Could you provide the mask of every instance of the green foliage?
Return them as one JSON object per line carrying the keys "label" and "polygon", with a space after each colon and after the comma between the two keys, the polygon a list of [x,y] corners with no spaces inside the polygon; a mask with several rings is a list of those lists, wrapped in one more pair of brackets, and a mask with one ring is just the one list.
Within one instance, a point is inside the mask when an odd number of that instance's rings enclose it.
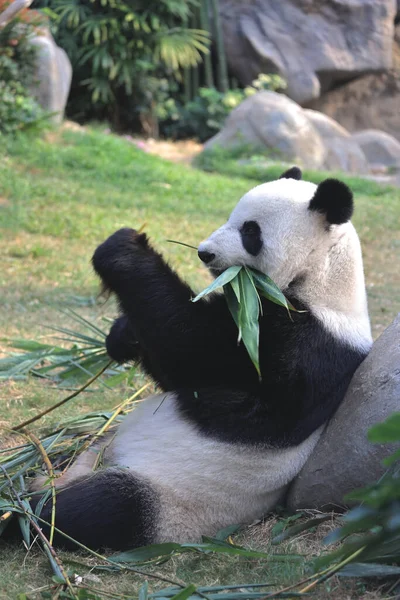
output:
{"label": "green foliage", "polygon": [[27,22],[23,23],[16,18],[0,30],[0,134],[10,133],[36,125],[43,117],[43,111],[36,101],[32,98],[29,92],[29,86],[33,84],[35,59],[35,50],[29,39],[34,31],[34,24]]}
{"label": "green foliage", "polygon": [[249,96],[261,90],[281,90],[285,88],[285,83],[280,76],[261,74],[252,84],[244,89],[233,89],[226,92],[221,92],[214,88],[199,88],[199,94],[193,100],[186,103],[177,102],[169,98],[164,102],[158,102],[158,117],[160,121],[160,129],[167,137],[178,138],[196,137],[201,141],[205,141],[217,133],[223,126],[227,117],[239,104]]}
{"label": "green foliage", "polygon": [[259,376],[261,376],[259,362],[259,318],[262,306],[261,305],[260,295],[277,304],[284,307],[288,310],[293,308],[273,281],[266,275],[248,267],[232,266],[227,269],[211,284],[194,298],[194,303],[219,288],[223,287],[229,310],[238,328],[238,343],[242,340]]}
{"label": "green foliage", "polygon": [[[88,379],[104,368],[109,367],[110,359],[106,351],[105,344],[106,332],[71,309],[66,308],[59,311],[67,318],[71,318],[81,327],[85,328],[87,332],[61,327],[48,327],[55,332],[53,340],[61,341],[61,345],[44,343],[33,340],[23,340],[17,339],[7,340],[9,346],[22,352],[18,353],[14,352],[4,358],[0,358],[0,381],[12,379],[17,381],[26,380],[31,376],[46,379],[65,388],[85,384]],[[105,373],[108,377],[107,386],[112,387],[121,383],[134,375],[135,371],[133,367],[112,365]],[[69,343],[69,348],[65,347]]]}
{"label": "green foliage", "polygon": [[139,0],[133,4],[125,0],[74,0],[36,0],[35,6],[46,10],[52,19],[54,35],[58,44],[65,49],[72,63],[73,69],[72,93],[69,110],[72,115],[79,118],[108,117],[116,125],[132,126],[138,119],[137,105],[151,109],[154,99],[148,88],[149,78],[167,76],[173,81],[180,78],[180,69],[198,64],[201,60],[202,53],[208,52],[208,33],[198,29],[190,29],[184,25],[191,13],[196,0]]}
{"label": "green foliage", "polygon": [[[400,453],[398,449],[384,462],[391,465],[387,472],[377,481],[366,487],[352,492],[344,499],[358,505],[344,515],[342,526],[332,532],[326,539],[326,544],[334,543],[338,546],[336,550],[317,559],[315,565],[317,573],[315,584],[320,583],[337,572],[340,576],[361,577],[383,577],[400,575],[400,541]],[[368,437],[372,443],[400,443],[400,413],[394,413],[383,422],[376,425],[369,430]],[[273,542],[278,543],[303,531],[309,530],[330,517],[329,515],[323,515],[290,528]]]}

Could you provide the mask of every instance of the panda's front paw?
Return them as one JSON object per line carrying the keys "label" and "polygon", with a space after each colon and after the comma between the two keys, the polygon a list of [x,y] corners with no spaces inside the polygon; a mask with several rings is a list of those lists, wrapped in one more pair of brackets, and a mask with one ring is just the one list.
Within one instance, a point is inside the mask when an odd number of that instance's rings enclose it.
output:
{"label": "panda's front paw", "polygon": [[112,289],[121,276],[129,274],[139,255],[144,253],[148,247],[148,243],[146,234],[142,234],[131,228],[122,228],[113,234],[97,248],[92,258],[92,263],[95,270],[102,280],[105,286]]}
{"label": "panda's front paw", "polygon": [[138,342],[137,342],[134,330],[127,316],[121,316],[115,320],[106,339],[106,349],[109,356],[118,363],[124,363],[130,360],[137,360],[140,355],[140,350]]}

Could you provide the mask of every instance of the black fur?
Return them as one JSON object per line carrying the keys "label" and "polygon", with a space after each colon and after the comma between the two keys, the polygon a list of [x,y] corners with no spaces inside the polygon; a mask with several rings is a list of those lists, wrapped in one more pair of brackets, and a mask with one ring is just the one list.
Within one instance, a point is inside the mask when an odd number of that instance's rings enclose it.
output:
{"label": "black fur", "polygon": [[[263,316],[260,322],[260,366],[263,377],[261,383],[243,345],[237,345],[237,328],[229,312],[223,295],[215,295],[211,299],[192,303],[193,292],[148,244],[146,236],[137,234],[134,230],[121,229],[98,247],[93,257],[94,268],[107,287],[117,295],[122,311],[126,315],[133,338],[139,343],[129,358],[140,360],[147,371],[165,391],[177,391],[180,412],[202,431],[219,439],[249,443],[267,442],[277,447],[296,445],[305,439],[331,416],[342,399],[352,375],[365,355],[342,344],[324,330],[311,313],[291,313],[292,322],[284,309],[268,301],[263,301]],[[121,336],[120,355],[129,356],[129,334]],[[288,297],[300,309],[296,298]]]}
{"label": "black fur", "polygon": [[301,169],[296,166],[294,166],[289,169],[282,174],[279,178],[280,179],[286,178],[289,179],[301,180],[302,176],[302,172]]}
{"label": "black fur", "polygon": [[134,331],[127,317],[123,315],[115,320],[106,339],[106,349],[109,355],[117,362],[121,363],[140,358],[138,343],[135,337]]}
{"label": "black fur", "polygon": [[261,250],[263,245],[262,236],[260,227],[256,221],[246,221],[241,227],[240,231],[242,242],[244,248],[249,254],[253,256],[257,256]]}
{"label": "black fur", "polygon": [[310,202],[309,209],[324,214],[329,224],[341,224],[350,220],[353,214],[354,206],[353,199],[353,195],[350,189],[345,183],[330,177],[319,184],[314,196]]}
{"label": "black fur", "polygon": [[[56,505],[56,527],[89,548],[94,549],[106,548],[120,550],[143,546],[153,542],[154,525],[157,521],[159,501],[156,493],[147,481],[134,475],[131,470],[119,468],[109,468],[95,472],[89,477],[76,480],[64,489],[57,492]],[[57,532],[54,537],[54,545],[70,550],[77,550],[77,545]],[[51,495],[39,516],[49,523],[51,519],[52,502]],[[45,535],[49,535],[49,526],[40,523]]]}

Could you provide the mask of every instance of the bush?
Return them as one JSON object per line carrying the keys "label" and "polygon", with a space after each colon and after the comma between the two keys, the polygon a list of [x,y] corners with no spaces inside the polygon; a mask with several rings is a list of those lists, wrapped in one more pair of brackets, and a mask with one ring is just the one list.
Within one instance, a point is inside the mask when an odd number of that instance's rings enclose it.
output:
{"label": "bush", "polygon": [[[40,19],[34,12],[32,16],[27,11],[23,11],[1,30],[0,28],[0,133],[9,133],[29,127],[35,124],[43,118],[43,112],[40,106],[30,95],[29,88],[34,82],[34,75],[36,51],[30,41],[30,37],[35,31]],[[5,9],[9,2],[0,1],[0,12]]]}
{"label": "bush", "polygon": [[197,0],[138,0],[133,3],[128,0],[35,0],[34,7],[45,9],[51,18],[54,37],[59,45],[67,52],[73,68],[72,92],[66,112],[79,121],[108,118],[117,129],[139,129],[142,113],[145,122],[150,122],[154,114],[154,79],[168,78],[171,82],[178,81],[180,69],[201,63],[201,52],[207,52],[208,35],[199,29],[189,29],[185,25],[191,15],[192,7],[197,6]]}
{"label": "bush", "polygon": [[261,74],[252,84],[244,89],[234,89],[224,93],[212,88],[200,88],[199,94],[194,100],[184,104],[177,103],[170,97],[157,105],[157,115],[160,121],[160,130],[167,137],[178,138],[197,137],[201,142],[205,141],[217,133],[223,126],[228,115],[247,97],[261,90],[281,90],[285,89],[285,83],[279,75],[273,75]]}

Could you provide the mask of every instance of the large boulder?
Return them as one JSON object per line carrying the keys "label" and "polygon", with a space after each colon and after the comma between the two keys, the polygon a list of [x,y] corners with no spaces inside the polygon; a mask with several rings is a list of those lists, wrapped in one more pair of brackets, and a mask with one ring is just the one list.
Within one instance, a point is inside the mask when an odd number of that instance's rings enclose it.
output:
{"label": "large boulder", "polygon": [[231,148],[239,146],[250,146],[256,151],[268,154],[270,158],[287,162],[297,162],[305,167],[362,174],[368,173],[368,161],[358,144],[346,130],[334,120],[319,112],[303,108],[282,94],[265,91],[250,96],[231,113],[222,130],[205,144],[205,150],[216,146]]}
{"label": "large boulder", "polygon": [[328,170],[336,170],[353,173],[362,174],[368,173],[368,161],[362,150],[355,139],[352,139],[350,133],[343,128],[340,124],[322,113],[309,109],[304,111],[307,117],[319,133],[324,143],[326,152],[322,168]]}
{"label": "large boulder", "polygon": [[311,107],[326,114],[337,121],[350,132],[372,128],[385,131],[400,140],[400,121],[399,117],[400,95],[400,70],[376,75],[368,75],[327,93],[317,100],[310,103]]}
{"label": "large boulder", "polygon": [[[400,167],[400,142],[392,136],[385,132],[373,129],[363,130],[365,131],[356,132],[352,137],[353,141],[360,146],[371,165],[381,165],[389,167],[395,166]],[[399,108],[399,117],[400,115],[400,105]]]}
{"label": "large boulder", "polygon": [[225,148],[248,145],[264,151],[268,149],[274,158],[300,162],[303,166],[316,169],[322,167],[325,156],[325,150],[321,137],[305,115],[303,109],[297,104],[282,94],[267,91],[263,91],[249,97],[238,106],[229,116],[222,130],[205,144],[205,150],[217,146]]}
{"label": "large boulder", "polygon": [[331,89],[339,83],[353,79],[361,74],[386,69],[391,66],[391,57],[396,0],[314,0],[254,0],[247,2],[236,0],[220,0],[219,9],[228,64],[231,72],[246,86],[261,73],[279,73],[288,81],[288,95],[299,103],[304,103]]}
{"label": "large boulder", "polygon": [[309,103],[309,107],[326,114],[334,119],[351,132],[372,128],[385,131],[400,141],[400,121],[399,117],[400,95],[400,25],[396,26],[392,58],[393,68],[384,73],[366,75],[326,93],[319,98]]}
{"label": "large boulder", "polygon": [[52,120],[57,123],[62,121],[70,89],[72,74],[72,67],[67,55],[64,50],[57,46],[53,38],[49,32],[45,30],[41,34],[35,37],[30,41],[37,49],[35,76],[34,78],[35,82],[31,89],[31,93],[46,112],[53,114]]}
{"label": "large boulder", "polygon": [[290,488],[287,503],[290,509],[339,507],[344,505],[343,496],[349,492],[377,480],[385,471],[381,460],[393,451],[393,446],[387,445],[371,444],[367,438],[368,429],[373,425],[384,420],[394,412],[400,411],[400,313],[393,323],[385,331],[374,344],[370,353],[355,373],[343,402],[323,433],[312,454]]}

